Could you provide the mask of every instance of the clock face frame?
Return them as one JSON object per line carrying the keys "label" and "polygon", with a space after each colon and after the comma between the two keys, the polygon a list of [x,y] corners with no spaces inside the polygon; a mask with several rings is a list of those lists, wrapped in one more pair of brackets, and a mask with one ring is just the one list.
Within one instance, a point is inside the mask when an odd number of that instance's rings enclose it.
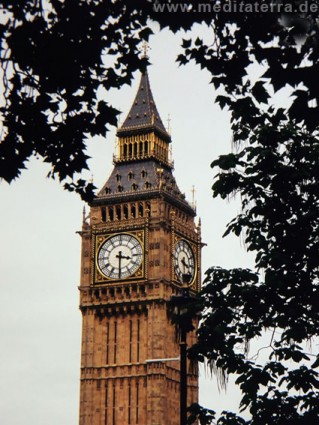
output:
{"label": "clock face frame", "polygon": [[175,273],[180,283],[184,283],[185,277],[187,280],[187,282],[190,286],[193,282],[195,277],[195,258],[194,253],[189,243],[182,239],[175,244],[174,251],[174,267]]}
{"label": "clock face frame", "polygon": [[102,242],[98,248],[96,258],[97,266],[99,271],[104,278],[115,280],[120,280],[129,278],[138,272],[142,265],[143,261],[143,252],[142,243],[137,236],[130,233],[120,233],[108,237],[104,240]]}

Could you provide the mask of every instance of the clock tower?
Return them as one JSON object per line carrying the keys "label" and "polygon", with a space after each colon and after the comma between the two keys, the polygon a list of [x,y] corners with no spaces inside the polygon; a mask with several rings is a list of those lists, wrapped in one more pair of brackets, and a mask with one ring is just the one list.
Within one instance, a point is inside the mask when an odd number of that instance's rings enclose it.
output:
{"label": "clock tower", "polygon": [[[117,154],[113,157],[114,169],[104,185],[91,204],[89,217],[83,216],[81,273],[80,292],[80,309],[83,317],[82,336],[80,403],[80,425],[179,425],[180,366],[177,334],[168,314],[168,304],[172,296],[181,295],[183,282],[187,276],[190,293],[196,293],[200,288],[201,246],[200,226],[194,224],[195,212],[179,189],[173,175],[173,164],[170,157],[171,138],[161,120],[152,95],[147,70],[141,76],[140,84],[133,104],[124,122],[117,132]],[[188,367],[188,404],[198,401],[198,377],[195,368]],[[187,337],[189,346],[194,342],[195,334],[190,332]]]}

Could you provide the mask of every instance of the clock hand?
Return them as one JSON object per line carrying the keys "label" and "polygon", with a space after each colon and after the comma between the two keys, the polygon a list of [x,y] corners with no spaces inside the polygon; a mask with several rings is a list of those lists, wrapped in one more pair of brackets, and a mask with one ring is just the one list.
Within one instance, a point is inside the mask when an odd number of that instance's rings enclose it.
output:
{"label": "clock hand", "polygon": [[181,261],[181,262],[184,267],[184,271],[183,269],[184,273],[185,275],[186,268],[189,269],[189,265],[186,263],[185,258],[184,256]]}
{"label": "clock hand", "polygon": [[120,250],[116,256],[117,259],[118,257],[119,261],[119,280],[121,277],[121,260],[124,259],[131,259],[131,257],[129,256],[124,256],[122,255],[122,251]]}

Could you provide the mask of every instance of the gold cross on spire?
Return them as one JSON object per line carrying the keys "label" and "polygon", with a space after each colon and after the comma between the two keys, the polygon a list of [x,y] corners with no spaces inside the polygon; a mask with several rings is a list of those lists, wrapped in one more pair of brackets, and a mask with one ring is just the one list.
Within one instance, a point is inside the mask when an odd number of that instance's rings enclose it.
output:
{"label": "gold cross on spire", "polygon": [[149,49],[150,51],[149,43],[145,41],[142,44],[143,53],[143,57],[147,58],[149,57],[148,54]]}

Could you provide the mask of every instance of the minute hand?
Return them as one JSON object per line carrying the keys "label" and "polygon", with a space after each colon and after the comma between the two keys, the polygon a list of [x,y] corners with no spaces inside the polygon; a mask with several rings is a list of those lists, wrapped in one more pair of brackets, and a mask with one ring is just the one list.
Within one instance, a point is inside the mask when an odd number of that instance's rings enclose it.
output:
{"label": "minute hand", "polygon": [[119,280],[121,277],[121,260],[124,259],[131,259],[131,257],[129,256],[124,256],[122,255],[122,251],[120,250],[116,256],[117,259],[118,257],[119,263]]}

